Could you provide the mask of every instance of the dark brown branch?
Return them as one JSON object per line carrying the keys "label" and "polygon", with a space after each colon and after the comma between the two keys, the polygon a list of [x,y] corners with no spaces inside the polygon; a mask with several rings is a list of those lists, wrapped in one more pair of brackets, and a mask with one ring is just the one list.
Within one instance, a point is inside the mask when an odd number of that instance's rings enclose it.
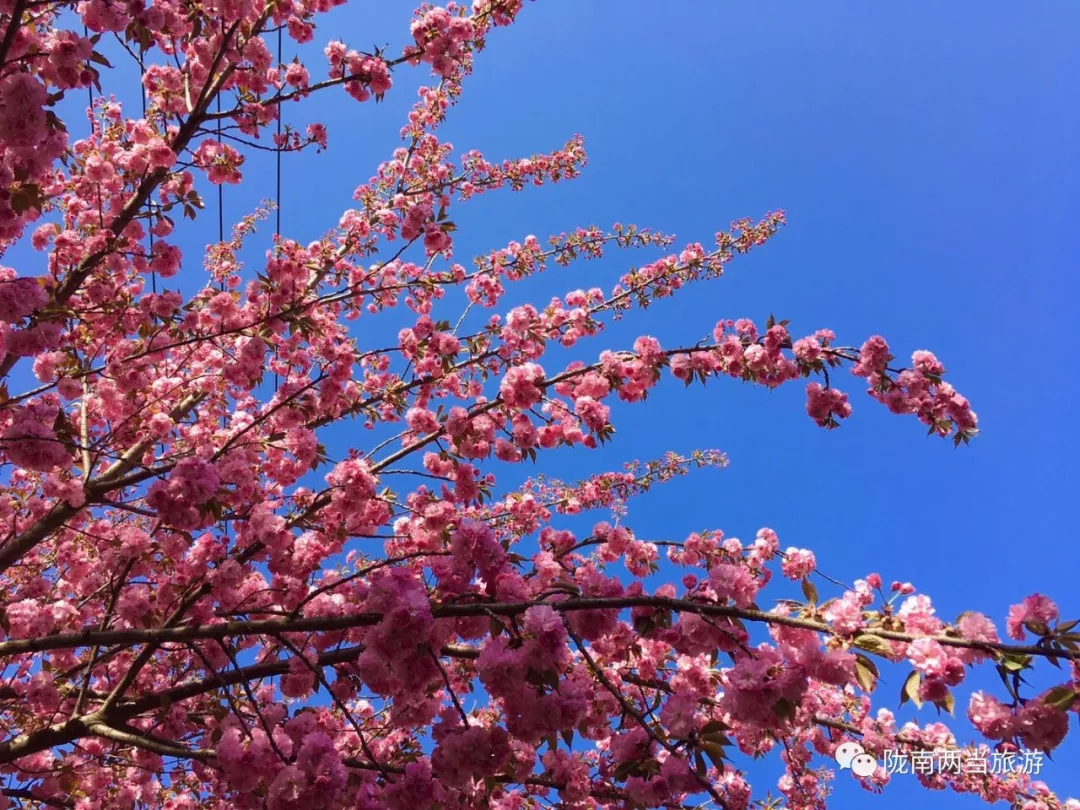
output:
{"label": "dark brown branch", "polygon": [[5,31],[3,39],[0,43],[0,65],[5,64],[7,55],[21,25],[23,14],[26,8],[26,0],[16,0],[13,7],[8,25]]}
{"label": "dark brown branch", "polygon": [[[40,542],[61,527],[83,507],[72,507],[65,501],[57,504],[45,515],[24,531],[0,546],[0,572],[5,571],[20,560]],[[132,446],[99,477],[89,482],[85,488],[87,503],[92,502],[111,490],[125,486],[129,480],[125,476],[153,443],[149,438]],[[175,423],[187,416],[206,395],[200,393],[187,397],[170,412],[170,417]],[[138,474],[140,480],[147,475],[145,470]],[[150,476],[157,474],[155,470]]]}
{"label": "dark brown branch", "polygon": [[[67,275],[55,290],[47,306],[63,305],[80,289],[83,283],[100,263],[115,250],[116,245],[125,229],[136,217],[152,194],[170,176],[166,168],[159,168],[145,176],[131,197],[107,228],[111,235],[104,246],[83,259],[76,269]],[[178,155],[188,146],[204,120],[211,100],[219,93],[236,68],[236,63],[231,64],[215,76],[229,42],[239,25],[238,20],[228,32],[209,72],[210,79],[203,87],[196,103],[170,144],[170,148]],[[5,378],[20,358],[9,352],[0,363],[0,379]],[[252,37],[259,34],[269,15],[269,11],[265,11],[252,26]],[[7,566],[0,565],[0,570]]]}
{"label": "dark brown branch", "polygon": [[[379,613],[358,613],[342,616],[221,622],[217,624],[185,625],[153,629],[91,630],[0,642],[0,656],[82,647],[94,645],[184,642],[199,639],[216,639],[257,635],[275,636],[282,633],[339,631],[374,625],[383,619]],[[574,598],[543,603],[560,612],[590,610],[612,610],[640,607],[738,619],[766,624],[790,626],[836,636],[834,629],[824,621],[781,615],[760,610],[658,596],[642,595],[604,598]],[[1080,661],[1080,652],[1048,649],[1042,646],[993,643],[940,634],[927,637],[949,647],[979,650],[991,654],[1027,655]],[[432,612],[434,619],[465,618],[488,615],[515,616],[540,603],[528,602],[456,604],[435,607]],[[860,634],[907,643],[925,636],[877,628],[866,628]]]}
{"label": "dark brown branch", "polygon": [[191,749],[176,743],[160,739],[143,732],[128,728],[116,728],[105,723],[91,723],[87,728],[92,734],[112,740],[116,742],[162,755],[188,759],[211,760],[214,756],[213,751],[202,749]]}
{"label": "dark brown branch", "polygon": [[44,798],[34,795],[31,790],[15,788],[3,788],[3,795],[9,798],[18,800],[22,802],[29,801],[35,802],[43,806],[59,808],[75,808],[75,802],[71,800],[55,798]]}
{"label": "dark brown branch", "polygon": [[[682,759],[675,747],[659,735],[642,713],[635,708],[616,685],[612,683],[590,654],[580,637],[573,633],[563,616],[570,637],[592,673],[600,683],[617,701],[625,714],[631,717],[653,742],[678,759]],[[698,783],[721,808],[728,809],[722,797],[709,782],[706,776],[691,768],[690,764],[683,760],[688,770]]]}

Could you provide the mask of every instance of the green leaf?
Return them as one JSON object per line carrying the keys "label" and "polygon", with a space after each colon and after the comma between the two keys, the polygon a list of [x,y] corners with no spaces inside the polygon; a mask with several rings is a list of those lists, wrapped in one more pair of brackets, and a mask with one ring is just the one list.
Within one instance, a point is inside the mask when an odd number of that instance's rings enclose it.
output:
{"label": "green leaf", "polygon": [[1080,697],[1080,693],[1073,688],[1065,685],[1052,688],[1044,697],[1043,702],[1056,708],[1062,711],[1068,711]]}
{"label": "green leaf", "polygon": [[921,681],[921,677],[919,671],[913,670],[909,675],[902,686],[901,695],[901,705],[904,705],[909,699],[914,702],[917,708],[921,709],[923,705],[923,701],[919,695],[919,688]]}
{"label": "green leaf", "polygon": [[695,752],[695,762],[697,774],[704,778],[707,772],[707,767],[701,752]]}
{"label": "green leaf", "polygon": [[860,634],[854,641],[854,645],[859,648],[868,652],[888,657],[893,654],[892,648],[887,641],[875,635],[869,634]]}
{"label": "green leaf", "polygon": [[1002,665],[1008,672],[1020,672],[1028,668],[1031,662],[1031,656],[1013,653],[1008,653],[1003,656],[1002,661]]}
{"label": "green leaf", "polygon": [[935,701],[935,705],[940,709],[945,709],[950,715],[954,715],[955,703],[955,697],[950,691],[946,696],[946,697],[939,701]]}
{"label": "green leaf", "polygon": [[729,737],[721,732],[715,732],[708,734],[702,734],[701,738],[704,742],[721,746],[729,746],[733,744]]}
{"label": "green leaf", "polygon": [[721,774],[724,770],[724,762],[725,756],[723,747],[715,744],[705,744],[702,747],[706,755]]}
{"label": "green leaf", "polygon": [[860,653],[856,653],[856,677],[858,682],[863,690],[868,693],[873,691],[879,676],[879,673],[873,661]]}
{"label": "green leaf", "polygon": [[796,711],[796,707],[794,703],[784,698],[782,698],[773,705],[773,710],[780,719],[787,719],[793,717]]}
{"label": "green leaf", "polygon": [[802,580],[802,592],[803,594],[810,604],[816,604],[818,600],[819,596],[817,589],[808,576]]}
{"label": "green leaf", "polygon": [[16,214],[21,214],[31,209],[39,209],[42,207],[44,200],[41,188],[38,185],[30,183],[24,183],[12,192],[10,199],[10,205]]}

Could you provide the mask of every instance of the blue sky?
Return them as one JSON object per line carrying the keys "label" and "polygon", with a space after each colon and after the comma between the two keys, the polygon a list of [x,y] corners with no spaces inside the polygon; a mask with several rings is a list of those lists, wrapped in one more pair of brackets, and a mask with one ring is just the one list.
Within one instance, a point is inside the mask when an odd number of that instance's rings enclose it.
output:
{"label": "blue sky", "polygon": [[[1057,598],[1066,617],[1080,616],[1073,549],[1076,364],[1069,356],[1078,233],[1072,223],[1080,212],[1080,113],[1075,103],[1080,59],[1074,46],[1080,7],[1060,2],[1009,8],[1005,3],[770,5],[624,2],[612,4],[548,0],[527,4],[517,25],[494,34],[442,136],[461,150],[477,148],[493,159],[557,148],[575,131],[585,135],[590,162],[582,178],[567,185],[490,195],[457,210],[459,261],[533,232],[541,237],[580,225],[631,221],[704,242],[733,219],[783,207],[791,222],[766,248],[731,264],[727,275],[628,319],[580,347],[583,356],[626,346],[643,331],[670,345],[692,342],[725,317],[790,318],[797,333],[828,326],[848,345],[880,332],[901,358],[922,347],[933,350],[979,413],[983,435],[967,449],[927,437],[915,419],[891,416],[848,381],[856,414],[839,431],[821,431],[805,416],[800,388],[770,392],[723,380],[704,388],[666,384],[643,405],[616,408],[617,441],[601,450],[548,454],[545,471],[571,478],[671,451],[716,447],[730,454],[730,469],[694,474],[633,503],[628,521],[643,538],[676,538],[710,526],[747,539],[762,525],[778,530],[782,544],[813,547],[823,570],[846,582],[877,570],[887,579],[910,580],[933,597],[944,618],[977,608],[1002,625],[1007,606],[1038,589]],[[411,92],[391,93],[379,110],[323,97],[308,104],[330,126],[330,156],[301,156],[285,164],[285,232],[309,239],[326,227],[394,142]],[[613,254],[602,262],[553,271],[512,290],[507,306],[597,284],[607,287],[639,254]],[[408,10],[402,4],[338,9],[334,31],[378,31],[375,41],[399,42]],[[883,809],[906,806],[922,793],[913,777],[897,776],[881,797],[866,796],[846,774],[838,775],[836,802]],[[1076,730],[1043,774],[1062,795],[1080,795]],[[894,710],[904,670],[888,671],[877,700]],[[780,773],[776,761],[751,766],[760,795]],[[974,807],[976,800],[948,795],[937,806]],[[421,77],[405,73],[398,89],[411,88]],[[504,467],[500,481],[513,484],[521,475]],[[968,681],[995,690],[995,676]],[[954,725],[968,739],[966,717]]]}
{"label": "blue sky", "polygon": [[[613,4],[546,1],[527,5],[517,26],[494,35],[443,135],[461,149],[478,148],[494,158],[557,147],[573,132],[584,134],[591,164],[573,184],[479,199],[459,212],[462,257],[531,233],[543,236],[582,224],[633,221],[704,241],[735,218],[784,207],[791,223],[763,250],[731,264],[727,276],[631,317],[588,345],[588,351],[625,346],[641,331],[657,335],[666,346],[696,340],[720,317],[791,318],[794,331],[831,327],[846,344],[880,332],[903,358],[919,347],[934,350],[980,415],[983,436],[961,451],[929,437],[915,420],[891,416],[849,382],[856,413],[840,431],[822,432],[804,414],[798,388],[770,393],[724,380],[704,388],[667,384],[643,405],[616,409],[617,441],[597,453],[563,453],[547,458],[548,469],[569,477],[673,450],[716,447],[730,454],[729,470],[698,473],[633,503],[628,522],[645,538],[677,537],[710,526],[747,539],[763,524],[778,530],[782,544],[812,547],[823,570],[847,582],[873,571],[917,584],[949,620],[965,609],[983,610],[1001,625],[1008,605],[1039,589],[1056,597],[1067,617],[1080,615],[1073,562],[1076,429],[1071,425],[1078,385],[1069,353],[1078,236],[1071,222],[1080,211],[1080,113],[1075,103],[1079,58],[1074,46],[1080,8],[1063,2],[1010,8],[1004,4],[747,4],[625,2]],[[537,278],[513,295],[540,302],[578,286],[609,285],[634,253]],[[365,123],[347,134],[331,120],[331,155],[368,166],[368,144],[395,135],[382,110],[336,113]],[[909,806],[922,792],[913,777],[897,776],[881,797],[866,796],[846,774],[838,775],[836,801],[882,808]],[[1043,774],[1062,795],[1080,795],[1076,730]],[[315,170],[327,189],[356,185],[331,159]],[[903,671],[887,671],[878,702],[895,710]],[[779,773],[775,763],[752,766],[759,792]],[[976,806],[975,799],[951,796],[934,799],[936,806]],[[284,212],[288,224],[304,225],[306,214]],[[970,683],[995,688],[993,674]],[[391,111],[409,99],[387,97]]]}
{"label": "blue sky", "polygon": [[[638,333],[655,334],[665,346],[693,343],[722,318],[790,318],[795,334],[829,326],[848,346],[882,333],[901,359],[922,348],[933,350],[979,414],[983,434],[966,449],[930,438],[913,418],[894,417],[863,394],[858,379],[845,380],[856,412],[839,431],[823,432],[804,413],[801,386],[771,392],[724,380],[688,389],[669,381],[641,405],[615,408],[616,442],[600,450],[548,453],[543,471],[571,479],[673,450],[716,447],[730,455],[730,469],[694,474],[633,503],[628,522],[642,538],[676,538],[710,527],[750,540],[761,525],[777,529],[783,544],[815,549],[821,569],[846,582],[878,570],[886,580],[910,580],[932,597],[947,620],[968,608],[986,612],[1002,627],[1006,607],[1038,589],[1057,599],[1067,619],[1080,617],[1074,546],[1077,367],[1072,351],[1080,206],[1078,5],[1070,3],[778,4],[599,2],[546,0],[527,4],[517,25],[494,33],[442,135],[461,151],[478,148],[490,158],[516,157],[561,146],[572,133],[583,133],[591,162],[574,183],[482,197],[456,210],[458,262],[531,233],[542,238],[580,225],[634,222],[705,242],[734,219],[783,207],[790,223],[768,246],[730,264],[728,274],[617,324],[572,355],[593,357],[605,348],[627,348]],[[285,235],[307,242],[334,225],[355,189],[391,151],[422,72],[405,70],[382,105],[357,105],[336,89],[289,108],[287,121],[322,120],[330,129],[330,152],[286,157],[282,204]],[[333,36],[359,48],[405,42],[411,4],[356,3],[334,11],[315,36],[316,53]],[[553,271],[515,287],[500,309],[595,285],[607,287],[643,253],[612,254],[603,261]],[[226,223],[274,192],[272,161],[258,155],[249,161],[244,186],[225,190]],[[868,796],[843,773],[837,780],[837,806],[904,808],[920,794],[913,777],[897,777],[881,797]],[[1078,730],[1043,772],[1058,794],[1080,796]],[[383,345],[403,322],[396,314],[359,321],[360,346]],[[199,271],[198,249],[215,235],[216,212],[208,211],[187,243],[187,271]],[[903,671],[887,673],[878,703],[895,709]],[[778,765],[753,764],[757,796],[773,785]],[[332,455],[357,442],[358,426],[333,431]],[[974,807],[967,797],[936,798],[937,806]],[[508,485],[535,471],[498,468]],[[37,274],[41,260],[18,250],[7,261],[25,257]],[[992,676],[970,682],[995,688]],[[325,63],[312,53],[313,75]],[[966,738],[967,720],[954,723]]]}

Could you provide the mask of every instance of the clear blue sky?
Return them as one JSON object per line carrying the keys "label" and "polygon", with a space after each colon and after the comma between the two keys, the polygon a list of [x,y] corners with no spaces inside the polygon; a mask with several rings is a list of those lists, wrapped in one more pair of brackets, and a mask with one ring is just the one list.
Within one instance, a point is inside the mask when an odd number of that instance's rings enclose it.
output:
{"label": "clear blue sky", "polygon": [[[770,4],[544,1],[526,4],[518,25],[494,33],[442,135],[462,151],[476,147],[493,159],[555,149],[576,131],[584,135],[591,163],[573,184],[489,195],[458,209],[458,261],[532,233],[542,237],[581,225],[632,222],[678,233],[680,241],[704,241],[732,220],[783,207],[791,222],[768,247],[731,264],[727,276],[631,317],[580,348],[586,356],[627,345],[645,331],[669,346],[696,341],[721,317],[789,318],[798,334],[829,326],[848,345],[880,332],[902,359],[920,347],[934,350],[981,417],[982,436],[965,450],[931,438],[914,418],[893,417],[863,394],[858,379],[846,380],[856,412],[840,431],[823,432],[805,416],[800,386],[771,393],[727,380],[686,390],[669,381],[643,405],[616,407],[617,441],[602,450],[548,454],[544,470],[570,479],[674,450],[715,447],[730,454],[731,468],[685,478],[633,503],[628,523],[645,539],[676,538],[712,526],[749,540],[760,526],[776,528],[783,544],[813,548],[822,570],[847,582],[877,570],[887,579],[909,580],[931,595],[946,620],[969,608],[987,612],[1003,630],[1006,607],[1037,589],[1056,598],[1068,618],[1080,617],[1076,588],[1076,458],[1075,258],[1080,252],[1080,110],[1078,99],[1080,5],[1062,1],[1020,5],[1001,2]],[[392,149],[421,71],[404,71],[382,105],[357,105],[335,89],[288,110],[289,120],[323,120],[330,128],[330,153],[286,157],[282,216],[286,235],[306,242],[335,224],[355,188]],[[405,42],[411,3],[354,3],[335,11],[315,35],[316,52],[333,36],[360,48]],[[596,284],[608,288],[640,253],[550,272],[514,289],[506,306]],[[863,794],[846,774],[839,774],[835,807],[907,808],[921,793],[913,777],[896,777],[881,798]],[[259,157],[249,161],[244,187],[225,189],[228,218],[273,192],[272,163]],[[1060,796],[1080,796],[1080,730],[1043,772]],[[362,345],[383,345],[402,320],[385,316],[360,322]],[[877,702],[895,709],[903,671],[888,671]],[[751,767],[759,797],[780,772],[776,760]],[[975,799],[935,796],[935,806],[975,807]],[[341,453],[358,428],[335,432],[331,452]],[[529,473],[500,467],[508,484]],[[996,688],[993,674],[969,682]],[[969,740],[966,717],[953,724]],[[311,53],[313,76],[325,64]]]}
{"label": "clear blue sky", "polygon": [[[902,358],[923,347],[935,351],[979,414],[984,435],[965,450],[931,438],[916,420],[891,416],[849,382],[856,413],[840,431],[820,431],[805,415],[799,386],[771,393],[729,381],[688,389],[669,382],[640,406],[616,408],[617,441],[602,450],[548,453],[543,470],[571,479],[672,450],[716,447],[730,454],[731,468],[685,478],[633,503],[628,521],[643,538],[676,538],[712,526],[747,539],[762,525],[778,530],[782,544],[813,547],[823,571],[847,582],[875,570],[929,592],[946,620],[969,608],[985,611],[1002,627],[1007,606],[1038,589],[1056,597],[1067,617],[1080,617],[1074,548],[1077,367],[1071,347],[1080,200],[1080,109],[1077,105],[1079,6],[1063,2],[1009,7],[1005,3],[901,4],[771,4],[600,2],[546,0],[527,4],[517,25],[494,33],[442,135],[461,151],[476,148],[497,159],[553,149],[577,131],[585,136],[591,163],[574,183],[484,197],[456,210],[459,261],[532,233],[542,237],[581,225],[636,222],[704,242],[733,219],[783,207],[791,223],[764,249],[731,265],[727,276],[629,318],[573,353],[581,358],[628,345],[643,331],[669,345],[696,341],[721,317],[791,318],[794,331],[831,327],[848,345],[880,332]],[[285,161],[283,230],[301,241],[319,236],[349,204],[351,192],[391,150],[421,72],[404,71],[382,106],[357,106],[334,91],[287,110],[287,120],[324,120],[330,128],[330,154],[293,156]],[[401,43],[410,7],[402,4],[353,4],[335,11],[312,45],[335,35],[355,47]],[[579,265],[516,285],[500,310],[596,284],[606,287],[643,254],[613,254],[601,263]],[[837,778],[835,804],[888,809],[910,806],[923,792],[912,777],[897,776],[881,797],[866,796],[844,772]],[[1080,795],[1077,730],[1043,774],[1061,796]],[[226,189],[226,210],[244,211],[273,189],[270,163],[251,160],[244,189]],[[395,333],[402,320],[392,314],[358,324],[363,346]],[[877,702],[894,709],[905,670],[885,670]],[[750,766],[757,797],[776,784],[776,758]],[[334,431],[331,452],[356,442],[355,427]],[[510,486],[535,470],[499,468],[501,482]],[[976,807],[976,799],[935,796],[936,806]],[[953,723],[963,739],[972,739],[965,716]],[[998,688],[993,672],[969,684]]]}
{"label": "clear blue sky", "polygon": [[[848,344],[880,332],[902,358],[919,348],[933,349],[979,414],[984,435],[965,450],[929,437],[913,418],[894,418],[850,381],[855,416],[839,431],[821,431],[805,416],[799,387],[771,393],[724,380],[704,388],[667,384],[642,406],[616,408],[617,441],[601,451],[548,454],[546,470],[571,478],[672,450],[716,447],[730,454],[731,468],[684,478],[632,504],[629,522],[643,538],[676,538],[710,526],[747,539],[763,524],[778,530],[782,544],[813,547],[823,570],[847,582],[877,570],[887,579],[909,580],[933,597],[946,620],[966,609],[984,610],[1002,627],[1006,607],[1037,589],[1056,597],[1068,618],[1080,617],[1075,549],[1077,365],[1072,346],[1080,206],[1080,108],[1078,104],[1080,6],[1069,3],[830,4],[610,3],[547,0],[527,4],[517,26],[494,33],[442,135],[460,150],[478,148],[494,159],[554,148],[576,131],[585,136],[591,164],[573,184],[486,196],[458,210],[460,260],[533,232],[541,237],[580,225],[633,221],[703,241],[737,217],[783,207],[791,223],[763,250],[732,264],[726,277],[649,309],[581,347],[587,354],[626,346],[644,330],[669,345],[697,340],[719,317],[790,318],[795,332],[829,326]],[[347,205],[348,195],[392,145],[411,93],[391,93],[380,110],[326,97],[309,103],[330,124],[330,158],[301,156],[286,164],[284,217],[289,235],[313,238]],[[363,4],[333,12],[349,45],[401,41],[407,4]],[[550,273],[513,292],[512,304],[612,281],[641,254],[614,254],[603,262]],[[881,797],[866,796],[845,773],[838,775],[836,803],[888,809],[909,806],[921,793],[913,777],[896,777]],[[1080,795],[1080,731],[1073,734],[1043,774],[1061,796]],[[904,671],[886,671],[878,703],[895,709]],[[759,796],[780,771],[776,761],[752,766]],[[971,797],[934,797],[935,806],[975,807]],[[963,739],[971,739],[965,716],[953,723]],[[969,683],[996,689],[993,673]]]}

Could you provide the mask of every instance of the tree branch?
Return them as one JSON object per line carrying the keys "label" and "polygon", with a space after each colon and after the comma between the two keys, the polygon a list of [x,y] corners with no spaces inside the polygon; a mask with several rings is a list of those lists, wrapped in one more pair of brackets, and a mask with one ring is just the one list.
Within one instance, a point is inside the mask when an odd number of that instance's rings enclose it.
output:
{"label": "tree branch", "polygon": [[[199,639],[219,639],[236,636],[266,635],[271,636],[291,632],[323,632],[345,630],[377,624],[383,617],[377,613],[357,613],[341,616],[220,622],[215,624],[186,625],[153,629],[91,630],[0,642],[0,657],[59,649],[67,649],[95,645],[183,642]],[[781,615],[760,610],[658,596],[634,596],[595,598],[575,597],[560,601],[535,601],[504,603],[453,604],[435,607],[431,613],[435,619],[466,618],[487,615],[515,616],[541,603],[559,612],[620,609],[640,607],[739,619],[753,622],[812,630],[838,636],[830,625],[823,621]],[[877,628],[866,628],[859,635],[909,643],[918,638],[928,638],[950,647],[978,650],[991,654],[1007,654],[1080,660],[1080,652],[1048,649],[1042,646],[984,642],[942,634],[929,636]]]}

